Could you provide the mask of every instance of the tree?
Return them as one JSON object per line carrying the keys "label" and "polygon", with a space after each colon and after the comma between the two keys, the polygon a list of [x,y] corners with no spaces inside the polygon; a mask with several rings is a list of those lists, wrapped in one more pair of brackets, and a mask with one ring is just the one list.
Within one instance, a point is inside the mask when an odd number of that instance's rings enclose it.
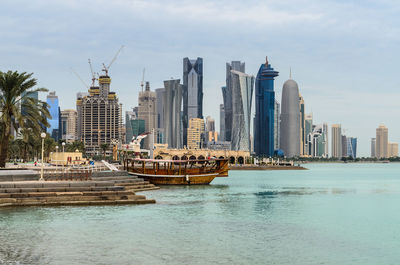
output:
{"label": "tree", "polygon": [[105,160],[106,153],[107,149],[108,151],[109,145],[110,144],[104,143],[103,144],[102,143],[100,147],[103,151],[103,157]]}
{"label": "tree", "polygon": [[[10,142],[12,134],[11,133],[13,128],[30,129],[32,134],[39,136],[43,129],[42,126],[49,127],[47,120],[50,116],[48,109],[48,105],[44,102],[29,96],[29,92],[47,92],[47,89],[42,88],[32,89],[37,83],[36,78],[32,78],[33,73],[28,74],[27,72],[20,73],[16,71],[1,72],[0,70],[0,94],[1,92],[0,102],[0,167],[5,167]],[[20,112],[24,108],[24,115]]]}

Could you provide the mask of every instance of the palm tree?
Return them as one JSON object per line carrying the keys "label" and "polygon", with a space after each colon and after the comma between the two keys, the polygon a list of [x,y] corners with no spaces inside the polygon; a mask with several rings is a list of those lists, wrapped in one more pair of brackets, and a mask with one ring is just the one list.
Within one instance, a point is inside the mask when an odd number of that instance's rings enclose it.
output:
{"label": "palm tree", "polygon": [[100,147],[103,151],[103,158],[105,159],[107,149],[109,148],[109,144],[105,143],[103,143],[103,145],[102,143]]}
{"label": "palm tree", "polygon": [[[50,116],[48,109],[48,105],[44,102],[29,96],[29,92],[47,92],[48,90],[43,88],[31,89],[37,84],[37,80],[32,77],[33,73],[29,74],[25,72],[21,73],[14,71],[0,72],[0,139],[0,167],[5,167],[11,135],[12,129],[20,128],[23,129],[30,128],[32,134],[39,135],[43,129],[42,126],[49,127],[47,120]],[[24,114],[23,116],[20,109],[24,109]]]}

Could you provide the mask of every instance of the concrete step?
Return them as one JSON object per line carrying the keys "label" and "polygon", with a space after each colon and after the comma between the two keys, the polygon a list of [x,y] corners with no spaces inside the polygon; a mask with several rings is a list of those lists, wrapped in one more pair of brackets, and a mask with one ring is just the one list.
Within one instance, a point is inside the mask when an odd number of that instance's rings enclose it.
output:
{"label": "concrete step", "polygon": [[145,204],[154,203],[157,201],[150,199],[137,199],[131,200],[127,199],[129,200],[112,200],[90,201],[76,201],[54,202],[56,201],[48,202],[35,202],[13,203],[0,203],[0,207],[6,207],[27,206],[74,206],[95,205],[107,205],[140,204]]}
{"label": "concrete step", "polygon": [[133,189],[134,192],[147,191],[153,190],[157,190],[161,188],[159,187],[156,186],[152,187],[147,187],[137,188]]}
{"label": "concrete step", "polygon": [[112,201],[119,200],[140,200],[147,199],[142,195],[136,195],[135,196],[133,192],[131,195],[115,195],[93,196],[82,196],[72,195],[74,196],[66,195],[58,196],[40,197],[36,197],[14,198],[0,198],[0,204],[5,203],[21,203],[40,202],[44,203],[49,202],[58,202],[81,201],[99,201],[108,200]]}
{"label": "concrete step", "polygon": [[113,181],[41,181],[43,182],[35,181],[24,181],[22,182],[0,182],[0,189],[7,188],[41,188],[64,187],[96,187],[113,186],[115,182]]}
{"label": "concrete step", "polygon": [[119,196],[134,195],[134,192],[130,190],[124,190],[120,191],[94,191],[72,192],[37,192],[15,193],[0,193],[0,199],[3,198],[17,198],[38,197],[45,197],[66,196],[112,196],[117,195]]}
{"label": "concrete step", "polygon": [[116,180],[123,180],[138,179],[138,177],[136,176],[103,176],[99,177],[94,177],[91,179],[95,181],[99,181]]}
{"label": "concrete step", "polygon": [[0,188],[0,193],[17,193],[38,192],[73,192],[94,191],[120,191],[126,189],[122,186],[118,186],[117,185],[113,186],[93,187],[90,186],[86,187],[85,186],[81,187],[57,187],[35,188]]}

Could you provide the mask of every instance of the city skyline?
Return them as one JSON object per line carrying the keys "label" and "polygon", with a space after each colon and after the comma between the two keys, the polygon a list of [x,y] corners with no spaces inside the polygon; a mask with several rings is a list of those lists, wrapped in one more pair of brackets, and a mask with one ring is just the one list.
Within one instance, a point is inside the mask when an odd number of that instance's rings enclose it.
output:
{"label": "city skyline", "polygon": [[[215,3],[208,1],[202,4],[190,0],[184,7],[177,2],[150,1],[146,3],[135,1],[120,1],[116,3],[76,1],[57,3],[46,1],[25,4],[23,11],[15,1],[3,1],[4,16],[0,20],[11,29],[3,29],[3,40],[0,46],[2,52],[1,69],[33,72],[39,83],[39,87],[45,87],[59,94],[61,110],[74,108],[75,94],[86,89],[70,70],[71,66],[89,85],[90,71],[86,59],[91,58],[98,72],[102,62],[109,63],[121,43],[127,46],[109,71],[113,81],[113,88],[117,93],[125,111],[136,105],[142,77],[142,68],[146,68],[146,79],[155,88],[163,87],[163,80],[182,77],[182,58],[204,58],[204,117],[209,115],[215,118],[217,127],[219,123],[219,104],[223,102],[220,87],[225,85],[225,63],[236,59],[246,62],[246,72],[255,76],[261,59],[268,55],[280,73],[275,82],[276,97],[280,99],[283,82],[289,77],[289,67],[293,68],[293,77],[298,83],[306,104],[306,113],[313,113],[315,123],[341,123],[348,134],[358,138],[357,154],[367,157],[370,153],[370,138],[374,137],[377,124],[383,123],[390,129],[393,142],[400,142],[400,127],[396,122],[399,95],[395,67],[397,59],[398,23],[394,18],[398,8],[393,2],[375,3],[358,3],[305,1],[300,5],[293,5],[288,2],[253,2],[252,8],[235,1],[227,6],[225,1]],[[240,20],[240,25],[233,30],[230,24]],[[160,23],[148,23],[154,17],[161,19]],[[179,27],[182,31],[182,35],[171,34]],[[199,25],[198,20],[205,17],[211,18]],[[372,68],[380,74],[371,75]],[[208,38],[199,38],[206,33]],[[102,21],[94,18],[105,17]],[[47,95],[40,94],[42,100]],[[263,19],[267,14],[270,19]],[[259,34],[261,29],[265,34]]]}

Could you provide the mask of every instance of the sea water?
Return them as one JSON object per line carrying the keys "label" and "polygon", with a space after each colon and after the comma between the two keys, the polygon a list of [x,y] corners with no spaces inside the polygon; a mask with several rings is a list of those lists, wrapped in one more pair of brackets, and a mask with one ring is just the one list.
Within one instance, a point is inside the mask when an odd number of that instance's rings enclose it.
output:
{"label": "sea water", "polygon": [[175,186],[163,187],[159,190],[140,193],[157,200],[156,204],[142,205],[71,207],[33,207],[0,209],[0,264],[300,264],[400,264],[400,164],[307,164],[308,171],[229,171],[229,178],[217,178],[208,186]]}

